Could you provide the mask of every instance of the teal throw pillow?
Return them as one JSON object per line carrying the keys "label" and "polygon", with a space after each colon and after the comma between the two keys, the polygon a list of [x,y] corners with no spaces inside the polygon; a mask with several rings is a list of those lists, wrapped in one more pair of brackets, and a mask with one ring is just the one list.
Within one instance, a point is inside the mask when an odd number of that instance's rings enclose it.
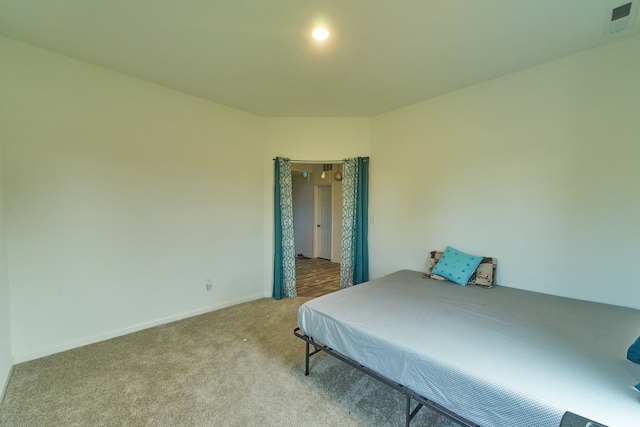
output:
{"label": "teal throw pillow", "polygon": [[481,256],[472,256],[449,246],[448,245],[442,256],[433,269],[432,274],[439,275],[462,286],[466,285],[469,279],[475,271],[483,259]]}

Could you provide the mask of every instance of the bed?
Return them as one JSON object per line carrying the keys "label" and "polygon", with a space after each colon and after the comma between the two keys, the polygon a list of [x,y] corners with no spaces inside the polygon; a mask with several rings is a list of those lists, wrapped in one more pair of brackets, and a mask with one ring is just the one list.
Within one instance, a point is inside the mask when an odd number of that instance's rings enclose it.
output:
{"label": "bed", "polygon": [[407,425],[423,404],[433,407],[464,425],[557,427],[567,425],[640,426],[640,392],[634,387],[640,380],[640,366],[626,359],[627,349],[640,335],[640,310],[555,296],[500,286],[486,289],[423,278],[420,272],[403,270],[385,277],[308,301],[299,308],[296,335],[307,342],[307,375],[309,371],[309,356],[324,350],[403,392],[407,397]]}

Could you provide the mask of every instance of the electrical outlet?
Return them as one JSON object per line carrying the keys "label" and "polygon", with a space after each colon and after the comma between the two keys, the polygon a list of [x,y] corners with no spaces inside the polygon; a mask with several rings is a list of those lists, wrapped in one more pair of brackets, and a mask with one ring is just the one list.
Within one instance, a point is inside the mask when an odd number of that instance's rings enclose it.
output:
{"label": "electrical outlet", "polygon": [[207,278],[205,282],[207,292],[212,290],[212,285],[213,283],[212,278]]}

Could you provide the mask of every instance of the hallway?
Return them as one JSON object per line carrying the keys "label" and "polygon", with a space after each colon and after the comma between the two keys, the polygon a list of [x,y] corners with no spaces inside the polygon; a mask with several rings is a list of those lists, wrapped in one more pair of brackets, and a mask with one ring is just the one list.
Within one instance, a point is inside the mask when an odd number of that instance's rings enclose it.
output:
{"label": "hallway", "polygon": [[296,287],[298,296],[307,297],[316,297],[339,290],[340,280],[340,264],[336,263],[320,258],[296,258]]}

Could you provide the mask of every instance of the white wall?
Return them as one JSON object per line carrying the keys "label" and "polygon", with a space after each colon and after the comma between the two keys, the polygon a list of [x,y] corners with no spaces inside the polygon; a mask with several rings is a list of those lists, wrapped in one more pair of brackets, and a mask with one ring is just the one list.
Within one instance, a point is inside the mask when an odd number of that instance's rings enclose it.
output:
{"label": "white wall", "polygon": [[[1,37],[0,91],[2,95],[3,139],[8,260],[11,297],[13,353],[18,362],[265,295],[263,262],[263,153],[255,147],[263,146],[263,119]],[[205,278],[213,278],[213,291],[205,291]],[[6,293],[6,284],[0,281],[0,292]],[[6,328],[5,320],[0,320],[0,328]]]}
{"label": "white wall", "polygon": [[273,158],[278,156],[285,157],[295,160],[341,160],[345,158],[369,155],[370,135],[370,119],[353,118],[265,118],[266,142],[263,156],[264,184],[264,220],[265,238],[263,248],[265,262],[264,266],[265,276],[263,285],[265,292],[271,294],[273,281],[273,201],[274,171]]}
{"label": "white wall", "polygon": [[370,211],[377,216],[377,224],[370,226],[372,277],[377,277],[400,268],[424,270],[428,251],[451,245],[469,253],[498,257],[498,284],[640,308],[636,266],[640,250],[640,192],[637,187],[640,180],[640,37],[633,37],[373,118]]}
{"label": "white wall", "polygon": [[[14,360],[11,345],[10,306],[10,293],[7,272],[7,261],[5,239],[5,231],[3,181],[2,183],[3,172],[2,163],[3,165],[2,147],[0,147],[0,401],[1,401],[11,370]],[[0,141],[4,139],[4,134],[0,127]]]}

